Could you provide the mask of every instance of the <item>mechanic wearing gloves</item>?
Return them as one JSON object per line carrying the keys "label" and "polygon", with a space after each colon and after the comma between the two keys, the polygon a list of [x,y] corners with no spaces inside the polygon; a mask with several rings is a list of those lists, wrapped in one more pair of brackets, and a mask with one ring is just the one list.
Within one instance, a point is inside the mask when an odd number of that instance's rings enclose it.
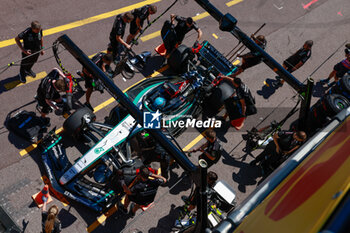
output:
{"label": "mechanic wearing gloves", "polygon": [[[230,77],[235,77],[246,70],[247,69],[252,67],[261,63],[263,58],[259,52],[250,52],[243,55],[239,55],[236,57],[241,57],[242,59],[242,64],[234,74],[230,75]],[[263,49],[265,49],[267,43],[265,37],[266,36],[260,35],[256,37],[252,36],[252,37],[256,44],[260,46]]]}
{"label": "mechanic wearing gloves", "polygon": [[[168,58],[174,49],[178,47],[182,42],[186,34],[193,29],[197,30],[198,35],[196,41],[198,43],[202,36],[202,32],[201,30],[193,20],[191,17],[186,18],[178,16],[174,15],[176,14],[171,14],[170,19],[171,17],[171,21],[166,21],[163,26],[161,32],[162,39],[164,44],[167,51],[166,56],[166,58]],[[177,21],[177,25],[175,27],[175,20]]]}
{"label": "mechanic wearing gloves", "polygon": [[[40,54],[43,55],[45,51],[32,55],[32,54],[37,52],[44,48],[43,45],[43,36],[41,26],[38,21],[32,21],[31,26],[19,34],[15,39],[16,43],[22,52],[22,61],[21,61],[19,78],[22,83],[26,83],[26,76],[36,77],[36,75],[31,69],[37,61]],[[23,46],[22,44],[20,40],[23,40]]]}
{"label": "mechanic wearing gloves", "polygon": [[147,19],[149,25],[150,19],[150,15],[152,15],[156,13],[157,11],[157,7],[153,5],[147,5],[143,7],[136,9],[133,10],[132,13],[134,17],[130,24],[130,33],[127,38],[126,43],[130,44],[130,43],[135,37],[138,33],[142,31],[143,24],[146,19]]}
{"label": "mechanic wearing gloves", "polygon": [[131,22],[134,18],[134,16],[129,12],[127,12],[122,15],[121,14],[116,16],[113,26],[109,39],[110,39],[110,43],[108,46],[108,50],[107,48],[108,53],[112,53],[114,62],[116,63],[119,62],[120,58],[120,54],[124,49],[125,48],[130,50],[131,46],[123,40],[123,39],[125,32],[126,24]]}
{"label": "mechanic wearing gloves", "polygon": [[225,115],[221,119],[225,121],[228,115],[230,119],[230,123],[236,130],[240,130],[244,126],[244,122],[246,118],[246,116],[256,114],[255,101],[248,87],[242,82],[240,78],[231,78],[226,76],[222,76],[223,79],[233,83],[235,90],[234,94],[224,102],[224,104],[226,111]]}
{"label": "mechanic wearing gloves", "polygon": [[285,131],[281,131],[273,134],[273,141],[269,142],[269,143],[261,154],[258,155],[254,160],[249,163],[253,166],[260,163],[264,172],[264,176],[267,176],[275,170],[285,159],[302,145],[306,141],[307,137],[306,133],[303,131],[293,132]]}
{"label": "mechanic wearing gloves", "polygon": [[[68,89],[65,79],[65,75],[58,69],[54,68],[46,77],[42,79],[37,90],[36,98],[40,107],[42,107],[41,111],[41,116],[45,123],[49,124],[49,118],[46,118],[47,114],[52,111],[52,108],[58,111],[59,107],[58,108],[57,104],[63,104],[63,101],[59,93],[60,92],[66,92]],[[59,78],[62,77],[62,79]]]}
{"label": "mechanic wearing gloves", "polygon": [[[86,102],[84,105],[91,109],[93,112],[93,108],[90,103],[90,98],[92,94],[94,85],[99,83],[87,69],[83,67],[83,69],[82,73],[77,73],[80,75],[84,78],[85,82],[85,88],[87,88],[86,93]],[[103,72],[107,74],[109,77],[112,71],[110,67],[111,62],[112,64],[113,58],[112,54],[107,54],[100,52],[91,59]],[[103,87],[98,85],[94,87],[99,91],[103,92]]]}
{"label": "mechanic wearing gloves", "polygon": [[[137,210],[141,208],[141,206],[146,206],[153,202],[157,192],[158,188],[161,184],[168,182],[164,177],[151,173],[147,167],[141,165],[139,173],[129,186],[124,185],[124,191],[126,194],[123,207],[120,203],[119,207],[126,215],[128,206],[129,206],[130,202],[133,202],[130,207],[129,213],[131,217],[134,217]],[[150,180],[150,177],[155,178]]]}
{"label": "mechanic wearing gloves", "polygon": [[203,159],[207,162],[208,166],[208,168],[217,163],[219,160],[221,156],[222,152],[222,147],[219,140],[216,136],[216,132],[212,129],[207,129],[205,132],[205,136],[207,140],[207,142],[203,144],[203,145],[196,149],[187,152],[194,152],[201,151],[202,153],[199,157],[199,159]]}

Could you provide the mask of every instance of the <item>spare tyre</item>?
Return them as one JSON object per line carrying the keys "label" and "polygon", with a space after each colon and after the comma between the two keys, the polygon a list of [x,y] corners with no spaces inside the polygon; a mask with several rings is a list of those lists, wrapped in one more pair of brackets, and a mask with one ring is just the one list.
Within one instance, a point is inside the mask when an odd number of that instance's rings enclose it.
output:
{"label": "spare tyre", "polygon": [[80,132],[84,124],[93,121],[95,121],[96,117],[94,113],[87,107],[84,107],[77,110],[66,119],[63,124],[63,128],[66,133],[73,136],[77,136]]}
{"label": "spare tyre", "polygon": [[345,96],[350,102],[350,75],[346,75],[338,81],[331,89],[329,92],[329,93],[334,94],[339,94]]}
{"label": "spare tyre", "polygon": [[330,94],[323,97],[322,100],[323,105],[325,108],[327,116],[331,117],[334,116],[344,109],[350,106],[350,104],[346,97],[343,96],[338,94]]}
{"label": "spare tyre", "polygon": [[180,45],[178,48],[173,51],[168,59],[167,63],[173,71],[179,74],[180,74],[184,73],[188,71],[188,65],[187,63],[189,58],[190,48],[184,45]]}

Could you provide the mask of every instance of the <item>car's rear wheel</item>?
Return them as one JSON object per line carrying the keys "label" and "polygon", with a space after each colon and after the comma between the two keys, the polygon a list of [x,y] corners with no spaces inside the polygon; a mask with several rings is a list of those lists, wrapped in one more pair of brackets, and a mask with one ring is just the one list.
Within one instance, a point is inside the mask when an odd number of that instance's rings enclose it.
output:
{"label": "car's rear wheel", "polygon": [[63,124],[64,131],[68,134],[73,136],[77,136],[80,132],[85,123],[87,123],[95,120],[96,118],[95,114],[88,108],[86,107],[79,109],[67,118]]}
{"label": "car's rear wheel", "polygon": [[172,70],[179,74],[184,73],[188,71],[188,67],[187,63],[189,56],[189,49],[188,47],[184,45],[180,45],[178,48],[173,51],[168,59],[167,63],[168,63]]}
{"label": "car's rear wheel", "polygon": [[223,105],[225,100],[227,100],[235,91],[233,86],[229,83],[225,82],[221,82],[213,91],[211,95],[207,98],[205,99],[204,104],[205,108],[203,109],[207,109],[215,115]]}

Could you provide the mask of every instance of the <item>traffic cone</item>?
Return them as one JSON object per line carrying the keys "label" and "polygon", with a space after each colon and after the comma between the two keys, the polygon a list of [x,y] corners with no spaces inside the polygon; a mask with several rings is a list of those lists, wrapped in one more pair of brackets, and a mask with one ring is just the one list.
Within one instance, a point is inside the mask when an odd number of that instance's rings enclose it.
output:
{"label": "traffic cone", "polygon": [[43,206],[44,202],[42,199],[43,199],[43,197],[47,198],[47,203],[50,203],[52,200],[51,196],[49,194],[49,186],[46,184],[43,189],[39,192],[33,195],[32,197],[34,201],[40,209]]}
{"label": "traffic cone", "polygon": [[159,55],[164,56],[166,55],[166,51],[164,43],[160,45],[155,48],[155,50]]}

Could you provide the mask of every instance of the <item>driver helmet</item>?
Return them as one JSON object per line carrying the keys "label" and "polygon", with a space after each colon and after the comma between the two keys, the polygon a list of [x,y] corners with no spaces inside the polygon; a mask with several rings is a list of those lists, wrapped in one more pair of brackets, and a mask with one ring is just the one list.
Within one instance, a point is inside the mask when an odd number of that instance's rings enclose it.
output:
{"label": "driver helmet", "polygon": [[165,98],[161,97],[157,97],[154,102],[154,104],[153,104],[156,109],[161,109],[165,106],[166,102]]}

